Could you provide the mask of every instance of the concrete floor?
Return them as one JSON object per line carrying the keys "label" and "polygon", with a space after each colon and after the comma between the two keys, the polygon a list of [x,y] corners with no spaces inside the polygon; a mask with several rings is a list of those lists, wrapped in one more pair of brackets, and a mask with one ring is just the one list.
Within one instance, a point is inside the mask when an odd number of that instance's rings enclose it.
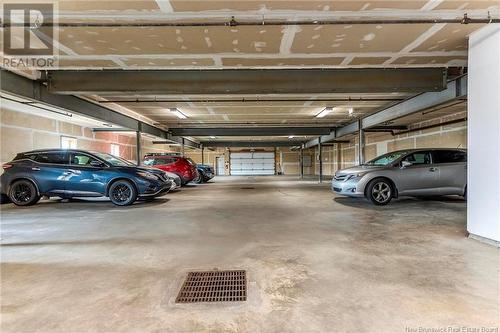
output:
{"label": "concrete floor", "polygon": [[[2,309],[2,332],[351,332],[406,332],[419,327],[466,326],[499,326],[499,249],[466,238],[466,204],[459,198],[429,200],[401,199],[386,207],[378,208],[363,200],[338,197],[331,193],[326,185],[298,181],[290,177],[222,177],[211,183],[186,188],[150,203],[140,203],[128,208],[118,208],[107,202],[67,202],[47,201],[25,209],[2,205]],[[248,302],[217,304],[176,305],[173,301],[187,270],[212,269],[246,269],[249,280]]]}

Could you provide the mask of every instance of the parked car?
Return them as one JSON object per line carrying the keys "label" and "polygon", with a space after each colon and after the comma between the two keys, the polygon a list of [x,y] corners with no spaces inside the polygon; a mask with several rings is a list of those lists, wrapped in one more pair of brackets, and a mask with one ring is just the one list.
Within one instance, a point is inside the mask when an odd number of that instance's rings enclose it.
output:
{"label": "parked car", "polygon": [[203,164],[196,164],[196,167],[198,172],[198,176],[195,180],[196,183],[202,183],[207,182],[214,177],[214,170],[212,166]]}
{"label": "parked car", "polygon": [[196,163],[189,158],[186,158],[182,156],[170,153],[166,154],[149,154],[145,156],[144,161],[144,165],[160,169],[164,171],[172,172],[177,175],[181,178],[181,184],[184,185],[194,180],[198,177],[198,173],[196,167]]}
{"label": "parked car", "polygon": [[109,197],[113,204],[120,206],[130,205],[135,202],[137,198],[149,199],[166,194],[172,186],[172,182],[165,173],[157,169],[137,166],[123,159],[104,153],[79,150],[50,149],[48,150],[38,150],[17,154],[13,161],[3,165],[4,172],[0,178],[1,192],[7,195],[14,204],[21,206],[26,206],[36,204],[42,196],[55,196],[63,198],[82,197]]}
{"label": "parked car", "polygon": [[172,185],[170,189],[172,192],[172,190],[176,190],[180,188],[182,184],[181,179],[178,175],[171,172],[164,171],[168,178],[170,178],[172,181]]}
{"label": "parked car", "polygon": [[332,190],[336,193],[353,197],[365,197],[376,205],[386,205],[394,198],[404,195],[411,196],[460,195],[466,198],[467,192],[467,152],[463,149],[412,149],[391,152],[376,158],[362,165],[337,171],[331,183]]}

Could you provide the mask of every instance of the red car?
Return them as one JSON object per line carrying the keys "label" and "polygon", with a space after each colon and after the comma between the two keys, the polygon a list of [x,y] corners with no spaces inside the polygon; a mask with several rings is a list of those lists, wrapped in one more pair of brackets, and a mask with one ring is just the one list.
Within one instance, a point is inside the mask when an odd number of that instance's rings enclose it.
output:
{"label": "red car", "polygon": [[171,172],[177,174],[181,179],[181,184],[184,185],[194,180],[198,177],[198,171],[197,173],[196,163],[189,158],[186,158],[179,155],[171,154],[147,154],[144,159],[144,165],[154,167],[160,169],[164,171]]}

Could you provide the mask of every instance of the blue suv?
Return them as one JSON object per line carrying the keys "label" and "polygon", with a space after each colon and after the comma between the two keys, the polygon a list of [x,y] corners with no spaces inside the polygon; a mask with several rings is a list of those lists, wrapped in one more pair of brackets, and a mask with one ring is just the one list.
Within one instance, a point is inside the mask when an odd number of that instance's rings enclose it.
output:
{"label": "blue suv", "polygon": [[127,161],[109,154],[79,150],[48,149],[50,150],[38,150],[17,154],[13,161],[3,165],[4,173],[0,176],[1,193],[8,196],[13,203],[20,206],[26,206],[36,204],[42,196],[55,196],[63,198],[82,197],[96,197],[107,196],[115,205],[124,206],[133,204],[137,198],[149,199],[166,194],[172,186],[172,180],[161,170],[145,167],[139,167]]}

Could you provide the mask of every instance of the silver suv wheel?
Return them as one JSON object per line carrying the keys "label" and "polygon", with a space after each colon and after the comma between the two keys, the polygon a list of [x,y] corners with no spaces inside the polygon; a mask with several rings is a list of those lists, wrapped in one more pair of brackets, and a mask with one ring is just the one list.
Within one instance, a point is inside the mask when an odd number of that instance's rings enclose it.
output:
{"label": "silver suv wheel", "polygon": [[392,187],[388,180],[384,179],[374,179],[368,186],[367,192],[367,196],[374,204],[379,205],[385,205],[389,203],[392,199],[393,193]]}

